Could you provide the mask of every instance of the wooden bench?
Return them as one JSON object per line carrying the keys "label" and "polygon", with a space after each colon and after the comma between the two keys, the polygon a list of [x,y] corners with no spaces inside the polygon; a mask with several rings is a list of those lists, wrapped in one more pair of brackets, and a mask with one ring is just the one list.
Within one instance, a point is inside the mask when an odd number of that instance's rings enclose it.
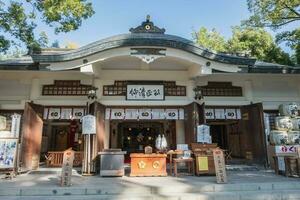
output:
{"label": "wooden bench", "polygon": [[[64,151],[50,151],[46,153],[48,154],[46,156],[45,154],[46,162],[46,166],[49,167],[61,167],[63,162],[63,157]],[[81,166],[82,164],[83,156],[83,152],[79,151],[81,152],[75,152],[73,166],[76,167]]]}

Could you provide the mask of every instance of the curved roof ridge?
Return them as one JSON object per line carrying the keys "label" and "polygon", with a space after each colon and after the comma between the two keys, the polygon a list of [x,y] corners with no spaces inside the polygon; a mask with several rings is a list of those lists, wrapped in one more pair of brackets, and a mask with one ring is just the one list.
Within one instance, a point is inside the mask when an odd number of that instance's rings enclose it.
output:
{"label": "curved roof ridge", "polygon": [[34,61],[39,62],[59,62],[72,60],[80,58],[107,50],[117,48],[123,47],[154,46],[166,47],[178,49],[183,50],[196,55],[210,60],[214,60],[219,62],[231,64],[252,65],[254,64],[256,59],[222,54],[219,54],[201,46],[197,44],[192,41],[178,36],[166,34],[146,33],[129,33],[127,34],[122,34],[105,38],[73,50],[62,52],[57,52],[52,54],[48,52],[44,54],[36,53],[31,54]]}

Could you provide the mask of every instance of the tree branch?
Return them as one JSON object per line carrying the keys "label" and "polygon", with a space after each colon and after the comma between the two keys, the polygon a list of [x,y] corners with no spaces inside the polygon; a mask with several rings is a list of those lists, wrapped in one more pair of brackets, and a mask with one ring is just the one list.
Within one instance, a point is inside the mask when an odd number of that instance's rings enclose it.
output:
{"label": "tree branch", "polygon": [[299,13],[294,9],[289,6],[285,3],[283,3],[285,7],[291,11],[293,13],[300,17],[300,13]]}

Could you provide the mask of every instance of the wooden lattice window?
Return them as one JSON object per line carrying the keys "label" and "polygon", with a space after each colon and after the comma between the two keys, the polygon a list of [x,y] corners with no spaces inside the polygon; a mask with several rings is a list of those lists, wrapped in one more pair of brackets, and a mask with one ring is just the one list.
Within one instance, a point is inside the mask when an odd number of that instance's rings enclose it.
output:
{"label": "wooden lattice window", "polygon": [[231,82],[208,82],[208,85],[204,86],[200,86],[201,90],[203,96],[243,96],[242,89],[242,87],[234,86],[233,86]]}
{"label": "wooden lattice window", "polygon": [[80,80],[55,80],[53,85],[45,85],[43,86],[42,95],[47,95],[60,96],[85,96],[87,95],[89,90],[91,90],[92,86],[90,85],[84,85],[80,83]]}
{"label": "wooden lattice window", "polygon": [[113,85],[107,85],[103,86],[103,95],[106,96],[126,96],[126,92],[127,86],[128,83],[141,84],[163,84],[165,88],[165,96],[186,96],[186,86],[178,86],[175,81],[161,81],[163,82],[157,81],[149,81],[145,82],[141,81],[133,81],[135,82],[129,81],[115,81]]}
{"label": "wooden lattice window", "polygon": [[165,95],[168,96],[186,96],[186,88],[185,86],[181,86],[175,85],[177,84],[173,81],[167,81],[169,82],[164,82],[165,90]]}
{"label": "wooden lattice window", "polygon": [[122,96],[126,95],[127,83],[126,81],[116,81],[115,80],[114,85],[107,85],[103,86],[103,95],[106,96]]}

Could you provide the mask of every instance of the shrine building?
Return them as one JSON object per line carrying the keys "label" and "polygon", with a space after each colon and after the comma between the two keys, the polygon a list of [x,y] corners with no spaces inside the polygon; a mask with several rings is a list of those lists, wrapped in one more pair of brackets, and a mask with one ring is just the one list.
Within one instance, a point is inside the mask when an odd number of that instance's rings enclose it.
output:
{"label": "shrine building", "polygon": [[[187,39],[174,35],[167,34],[165,29],[156,26],[148,17],[141,25],[131,29],[127,33],[106,38],[76,49],[50,48],[34,51],[24,57],[0,61],[0,115],[9,117],[12,113],[21,113],[20,152],[20,165],[25,169],[36,169],[41,161],[45,161],[49,152],[59,152],[71,147],[78,153],[78,157],[82,158],[82,152],[85,144],[82,133],[81,117],[89,113],[96,116],[96,133],[93,139],[92,153],[95,155],[103,149],[114,148],[122,149],[128,153],[142,152],[147,144],[154,148],[156,136],[165,135],[169,149],[175,149],[178,144],[190,144],[197,141],[197,126],[201,124],[209,125],[212,142],[229,152],[232,159],[250,159],[252,163],[264,164],[268,163],[267,148],[269,141],[265,130],[274,127],[274,118],[278,112],[278,106],[283,103],[295,102],[300,104],[300,68],[264,62],[246,56],[214,52],[202,47]],[[270,122],[265,125],[266,118]]]}

